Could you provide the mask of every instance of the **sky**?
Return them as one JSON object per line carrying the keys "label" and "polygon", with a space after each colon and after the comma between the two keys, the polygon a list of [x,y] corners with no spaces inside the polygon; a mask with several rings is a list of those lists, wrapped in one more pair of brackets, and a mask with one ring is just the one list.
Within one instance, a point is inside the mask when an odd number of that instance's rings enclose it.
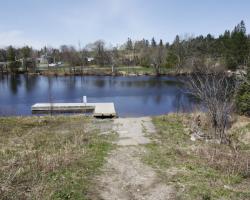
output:
{"label": "sky", "polygon": [[216,37],[227,29],[232,30],[241,20],[245,21],[246,27],[250,29],[250,0],[0,0],[0,47],[11,45],[19,47],[20,46],[28,45],[38,49],[44,46],[58,47],[64,44],[84,47],[87,44],[100,39],[104,40],[108,46],[111,45],[115,46],[120,45],[126,41],[129,36],[133,40],[143,39],[143,38],[151,40],[153,36],[158,42],[160,38],[165,42],[172,42],[177,34],[182,37],[189,36],[206,35],[210,33]]}

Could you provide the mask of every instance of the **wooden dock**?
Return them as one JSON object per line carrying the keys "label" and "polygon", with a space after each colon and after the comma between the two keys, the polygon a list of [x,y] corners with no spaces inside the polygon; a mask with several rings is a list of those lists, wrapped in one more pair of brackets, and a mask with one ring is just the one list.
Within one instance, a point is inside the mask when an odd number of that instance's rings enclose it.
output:
{"label": "wooden dock", "polygon": [[114,103],[65,103],[38,103],[36,104],[35,104],[31,107],[32,113],[92,113],[94,117],[116,117],[117,115],[115,109]]}

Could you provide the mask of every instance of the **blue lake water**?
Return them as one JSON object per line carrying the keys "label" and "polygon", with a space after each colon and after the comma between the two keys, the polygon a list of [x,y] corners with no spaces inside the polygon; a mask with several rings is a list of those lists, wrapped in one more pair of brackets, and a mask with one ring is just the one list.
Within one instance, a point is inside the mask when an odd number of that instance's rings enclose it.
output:
{"label": "blue lake water", "polygon": [[119,116],[123,117],[157,115],[165,114],[170,112],[183,111],[188,112],[197,104],[189,96],[186,92],[183,82],[179,80],[179,78],[168,76],[155,77],[151,76],[123,77],[101,76],[76,76],[54,77],[23,75],[0,75],[0,115],[31,115],[31,106],[36,103],[51,102],[81,102],[84,95],[88,97],[88,102],[114,102],[116,110]]}

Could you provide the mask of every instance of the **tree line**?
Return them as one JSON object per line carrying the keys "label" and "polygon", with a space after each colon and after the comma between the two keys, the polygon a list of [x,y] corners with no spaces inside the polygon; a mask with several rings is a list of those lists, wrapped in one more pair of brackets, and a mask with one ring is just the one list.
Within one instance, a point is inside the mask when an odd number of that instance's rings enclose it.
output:
{"label": "tree line", "polygon": [[[0,62],[7,62],[9,70],[14,71],[19,67],[23,65],[23,70],[28,71],[37,67],[37,59],[42,56],[46,56],[48,63],[52,63],[61,61],[72,67],[79,66],[95,65],[102,66],[139,66],[150,67],[154,69],[156,74],[161,74],[162,68],[169,68],[174,69],[178,72],[192,72],[197,65],[201,65],[208,62],[212,62],[226,70],[233,70],[245,68],[249,66],[250,54],[250,37],[247,33],[244,21],[242,21],[231,30],[227,30],[217,38],[209,34],[207,36],[187,37],[181,37],[177,35],[172,43],[164,43],[163,40],[157,41],[153,38],[150,40],[145,39],[134,41],[130,38],[122,45],[115,47],[107,47],[104,41],[100,40],[89,44],[82,48],[80,44],[76,47],[69,45],[63,45],[59,48],[45,47],[39,50],[34,49],[28,46],[19,48],[9,47],[0,49]],[[92,58],[90,62],[88,58]]]}

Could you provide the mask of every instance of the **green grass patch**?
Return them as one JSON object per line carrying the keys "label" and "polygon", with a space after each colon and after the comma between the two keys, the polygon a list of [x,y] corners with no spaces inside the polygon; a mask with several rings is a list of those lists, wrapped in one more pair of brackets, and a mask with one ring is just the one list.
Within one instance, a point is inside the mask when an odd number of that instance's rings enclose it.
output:
{"label": "green grass patch", "polygon": [[[186,131],[182,116],[174,114],[170,115],[152,118],[157,130],[157,134],[154,136],[157,142],[147,145],[148,152],[143,159],[145,163],[151,165],[159,174],[160,179],[167,184],[175,186],[177,191],[177,199],[250,199],[250,180],[248,176],[243,176],[242,174],[245,170],[244,165],[235,167],[233,167],[232,152],[229,147],[222,145],[208,143],[200,141],[192,142],[189,135]],[[239,152],[240,156],[250,157],[250,153],[243,150]],[[214,159],[213,158],[214,151],[215,152]]]}

